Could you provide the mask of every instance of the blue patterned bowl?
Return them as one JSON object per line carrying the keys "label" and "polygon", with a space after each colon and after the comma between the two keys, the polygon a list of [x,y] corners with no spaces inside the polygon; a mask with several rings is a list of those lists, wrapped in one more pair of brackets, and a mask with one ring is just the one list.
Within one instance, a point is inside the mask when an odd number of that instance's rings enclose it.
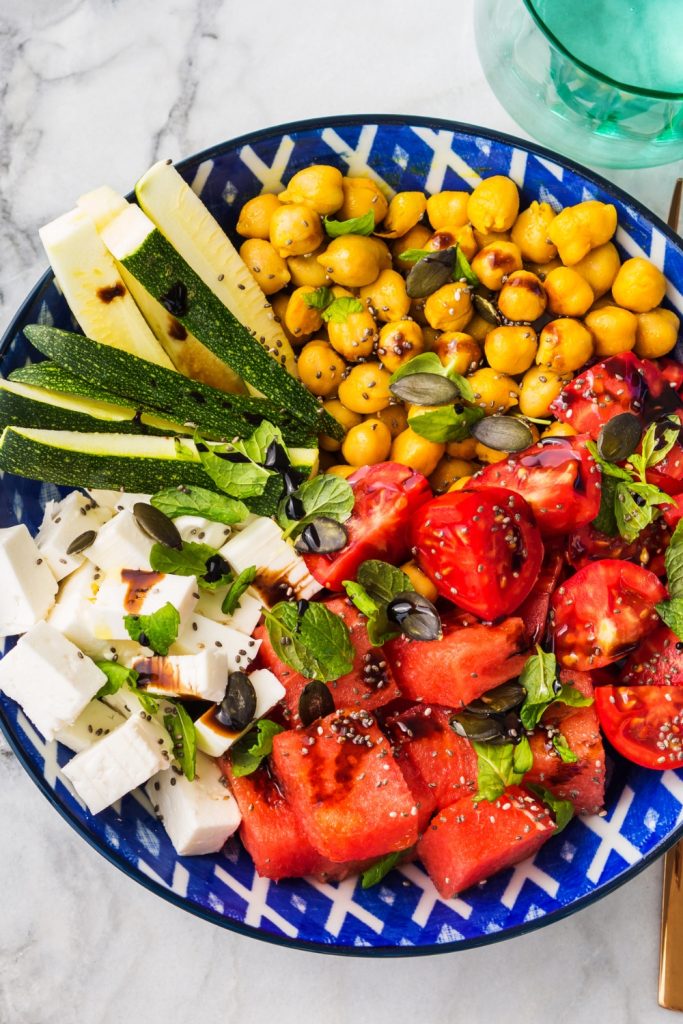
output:
{"label": "blue patterned bowl", "polygon": [[[136,792],[94,819],[75,796],[61,770],[69,752],[55,743],[45,743],[14,703],[0,695],[0,726],[21,763],[53,805],[87,841],[124,872],[164,898],[215,923],[250,936],[311,950],[362,955],[412,955],[461,949],[514,935],[564,917],[625,882],[659,855],[681,834],[683,815],[683,772],[655,772],[619,763],[609,788],[607,816],[577,819],[533,858],[450,901],[441,900],[419,863],[397,869],[375,888],[364,892],[355,878],[333,885],[305,879],[274,884],[256,875],[250,858],[235,839],[218,855],[192,859],[177,856],[145,797]],[[483,175],[508,174],[519,184],[525,205],[538,198],[560,207],[593,197],[615,203],[619,216],[618,245],[624,256],[645,255],[663,269],[670,283],[669,302],[683,315],[683,248],[674,234],[636,202],[600,178],[537,147],[501,135],[448,122],[383,116],[336,118],[277,127],[228,142],[181,163],[178,167],[223,225],[232,231],[240,204],[262,190],[278,190],[295,171],[313,162],[333,163],[354,175],[371,175],[393,189],[471,189]],[[21,334],[24,325],[38,321],[72,329],[72,318],[50,274],[45,274],[25,301],[2,342],[2,374],[28,362],[34,354]],[[0,526],[22,521],[33,531],[39,524],[45,502],[58,494],[53,486],[5,476],[0,493]]]}

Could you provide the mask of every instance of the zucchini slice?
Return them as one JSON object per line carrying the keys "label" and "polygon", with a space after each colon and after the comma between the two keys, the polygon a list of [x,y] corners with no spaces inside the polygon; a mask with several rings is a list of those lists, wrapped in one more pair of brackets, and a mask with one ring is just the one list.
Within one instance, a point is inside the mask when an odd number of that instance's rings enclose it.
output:
{"label": "zucchini slice", "polygon": [[138,203],[150,219],[201,280],[233,314],[286,368],[292,375],[298,376],[294,352],[275,316],[269,301],[250,273],[233,244],[201,200],[192,190],[172,164],[161,160],[151,167],[135,186]]}

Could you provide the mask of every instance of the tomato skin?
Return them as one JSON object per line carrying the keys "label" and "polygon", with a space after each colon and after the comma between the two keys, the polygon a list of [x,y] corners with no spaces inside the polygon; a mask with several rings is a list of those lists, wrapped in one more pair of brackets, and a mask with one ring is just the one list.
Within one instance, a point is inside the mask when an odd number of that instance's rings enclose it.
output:
{"label": "tomato skin", "polygon": [[561,551],[546,551],[540,574],[530,593],[519,608],[517,613],[524,623],[527,635],[531,644],[542,643],[545,635],[551,596],[557,585],[564,567],[564,559]]}
{"label": "tomato skin", "polygon": [[472,488],[490,485],[503,487],[522,495],[532,508],[538,526],[544,536],[565,534],[576,528],[591,522],[599,513],[601,473],[586,446],[588,435],[571,437],[549,437],[502,462],[491,464],[476,475],[468,486]]}
{"label": "tomato skin", "polygon": [[665,588],[653,573],[628,561],[616,559],[604,559],[585,566],[556,590],[551,601],[551,618],[555,649],[558,660],[563,667],[587,671],[608,665],[624,656],[660,621],[653,606],[666,597]]}
{"label": "tomato skin", "polygon": [[670,358],[663,358],[658,361],[658,365],[663,378],[672,387],[680,394],[683,384],[683,365],[675,360]]}
{"label": "tomato skin", "polygon": [[529,506],[522,496],[502,488],[489,487],[478,490],[465,489],[445,494],[422,506],[415,517],[413,532],[417,561],[441,594],[462,608],[488,621],[510,615],[530,593],[538,576],[543,558],[543,543]]}
{"label": "tomato skin", "polygon": [[603,732],[614,748],[627,759],[643,767],[658,770],[683,767],[683,686],[601,686],[595,690],[596,707]]}
{"label": "tomato skin", "polygon": [[581,569],[597,560],[606,559],[622,559],[645,567],[658,576],[663,576],[665,572],[664,554],[671,538],[671,531],[664,510],[664,516],[645,528],[634,542],[629,543],[619,535],[611,537],[598,530],[591,524],[584,525],[569,536],[567,542],[567,561],[576,569]]}
{"label": "tomato skin", "polygon": [[345,524],[349,541],[341,551],[328,555],[304,555],[307,566],[319,583],[333,591],[341,591],[343,580],[354,579],[361,563],[369,559],[380,559],[396,564],[406,559],[410,548],[410,523],[418,508],[433,496],[427,479],[423,475],[397,463],[385,462],[361,468],[347,479],[354,491],[355,501],[353,513]]}
{"label": "tomato skin", "polygon": [[627,685],[683,685],[683,644],[675,633],[663,623],[648,633],[629,657],[620,680]]}

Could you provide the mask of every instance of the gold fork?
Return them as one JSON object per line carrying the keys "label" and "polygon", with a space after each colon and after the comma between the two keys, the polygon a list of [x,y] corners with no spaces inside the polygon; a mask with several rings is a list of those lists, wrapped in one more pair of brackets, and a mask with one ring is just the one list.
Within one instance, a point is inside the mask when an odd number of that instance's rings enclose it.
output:
{"label": "gold fork", "polygon": [[[672,1010],[683,1011],[683,840],[681,840],[665,854],[664,863],[660,944],[660,965],[658,1001],[661,1006]],[[683,196],[683,178],[679,178],[674,188],[668,218],[668,224],[674,231],[678,231],[680,221]]]}

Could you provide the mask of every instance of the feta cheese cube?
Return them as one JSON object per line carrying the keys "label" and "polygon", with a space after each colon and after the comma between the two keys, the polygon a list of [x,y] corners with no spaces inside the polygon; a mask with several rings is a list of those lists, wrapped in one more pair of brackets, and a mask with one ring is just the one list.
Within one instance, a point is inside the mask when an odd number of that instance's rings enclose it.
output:
{"label": "feta cheese cube", "polygon": [[241,816],[236,802],[228,790],[221,782],[221,772],[217,764],[204,754],[198,751],[195,777],[192,782],[173,771],[156,775],[146,784],[145,789],[165,828],[177,853],[182,856],[191,856],[218,852],[240,824]]}
{"label": "feta cheese cube", "polygon": [[126,568],[130,570],[151,571],[150,554],[154,542],[139,526],[131,512],[124,510],[116,515],[101,527],[93,545],[84,552],[90,562],[107,573]]}
{"label": "feta cheese cube", "polygon": [[170,767],[169,738],[162,726],[153,719],[149,722],[146,716],[134,715],[94,745],[79,753],[64,767],[63,772],[72,783],[92,814],[97,814],[132,790],[142,785],[153,775]]}
{"label": "feta cheese cube", "polygon": [[19,704],[27,716],[47,740],[53,739],[56,733],[65,726],[72,725],[106,680],[104,673],[73,644],[47,623],[39,622],[29,630],[0,662],[0,689]]}
{"label": "feta cheese cube", "polygon": [[132,512],[134,505],[139,502],[149,503],[150,499],[150,495],[139,493],[118,491],[118,490],[95,489],[87,488],[87,492],[91,497],[101,507],[109,509],[113,514],[124,511]]}
{"label": "feta cheese cube", "polygon": [[[234,732],[227,729],[216,719],[216,708],[211,708],[195,721],[195,731],[198,749],[213,757],[220,757],[243,735],[251,728],[251,723],[245,730]],[[285,695],[285,689],[277,678],[270,670],[260,669],[250,673],[249,678],[254,688],[256,696],[256,705],[255,720],[264,717]]]}
{"label": "feta cheese cube", "polygon": [[73,724],[65,726],[56,733],[55,738],[66,747],[77,753],[87,749],[108,734],[124,721],[123,717],[100,700],[95,699],[88,704]]}
{"label": "feta cheese cube", "polygon": [[89,531],[97,532],[102,525],[112,517],[111,509],[97,506],[90,498],[78,491],[73,491],[60,502],[48,502],[42,524],[36,537],[36,544],[52,570],[57,580],[61,580],[79,567],[86,557],[83,553],[67,554],[69,546],[80,536]]}
{"label": "feta cheese cube", "polygon": [[261,642],[220,623],[198,614],[193,614],[180,633],[171,650],[171,654],[193,654],[206,650],[217,650],[222,651],[227,655],[228,671],[245,670],[254,659],[259,649]]}
{"label": "feta cheese cube", "polygon": [[282,531],[274,521],[265,517],[259,517],[234,536],[219,550],[236,574],[251,566],[256,566],[257,576],[253,587],[267,605],[291,596],[297,599],[309,599],[319,592],[322,588],[309,571],[305,561],[283,537]]}
{"label": "feta cheese cube", "polygon": [[92,625],[95,636],[101,639],[125,640],[130,638],[123,621],[132,608],[134,614],[150,615],[168,603],[176,608],[180,616],[180,631],[189,623],[199,596],[197,581],[194,576],[179,576],[124,569],[106,576],[101,585],[92,606]]}
{"label": "feta cheese cube", "polygon": [[260,621],[263,603],[256,593],[250,590],[245,592],[240,599],[238,606],[232,614],[228,615],[222,611],[222,605],[227,593],[228,587],[214,591],[200,590],[200,596],[197,606],[197,613],[205,616],[210,619],[228,626],[246,635],[251,636]]}
{"label": "feta cheese cube", "polygon": [[215,522],[199,516],[185,515],[174,518],[174,523],[184,541],[205,544],[216,549],[224,545],[232,533],[232,528],[224,524]]}
{"label": "feta cheese cube", "polygon": [[147,656],[134,660],[132,666],[140,675],[138,685],[150,694],[171,697],[185,697],[198,698],[216,703],[221,701],[225,693],[229,670],[227,653],[211,649],[195,654],[172,656]]}
{"label": "feta cheese cube", "polygon": [[46,560],[41,554],[25,525],[20,524],[0,530],[0,637],[16,635],[24,632],[47,615],[53,605],[57,589],[57,582]]}

